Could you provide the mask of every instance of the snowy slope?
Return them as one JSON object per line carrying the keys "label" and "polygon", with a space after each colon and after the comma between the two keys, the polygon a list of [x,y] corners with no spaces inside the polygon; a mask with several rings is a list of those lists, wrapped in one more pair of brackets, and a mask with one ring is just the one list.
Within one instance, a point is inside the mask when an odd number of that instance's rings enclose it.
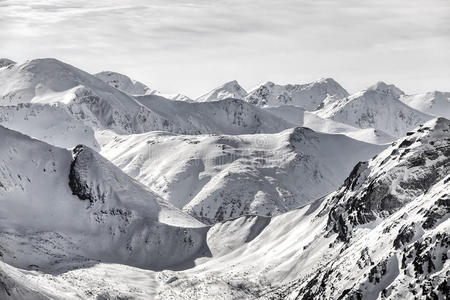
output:
{"label": "snowy slope", "polygon": [[115,72],[108,71],[104,71],[93,75],[107,83],[111,86],[131,95],[140,95],[151,94],[153,91],[147,86],[139,81],[133,80],[129,77],[125,75]]}
{"label": "snowy slope", "polygon": [[384,144],[389,143],[395,140],[395,138],[379,130],[372,128],[363,129],[355,127],[329,119],[325,119],[318,116],[313,112],[306,111],[301,107],[289,105],[282,105],[284,106],[263,107],[263,110],[267,111],[288,122],[299,126],[306,127],[318,132],[334,134],[343,134],[354,139],[365,142],[375,144]]}
{"label": "snowy slope", "polygon": [[142,83],[138,81],[134,80],[127,76],[116,72],[108,71],[104,71],[93,75],[95,76],[111,86],[120,90],[130,95],[158,95],[171,100],[186,101],[193,101],[188,97],[181,94],[165,94],[158,91],[150,89],[149,87]]}
{"label": "snowy slope", "polygon": [[272,133],[296,126],[242,100],[234,99],[230,99],[208,102],[193,103],[182,101],[171,101],[156,95],[146,95],[148,96],[135,97],[138,101],[155,113],[174,124],[172,128],[163,127],[162,130],[180,133],[193,134],[207,133],[228,134]]}
{"label": "snowy slope", "polygon": [[238,99],[243,99],[247,96],[247,92],[242,88],[236,80],[233,80],[222,85],[205,94],[201,96],[196,99],[197,102],[203,102],[221,100],[229,98]]}
{"label": "snowy slope", "polygon": [[205,248],[206,230],[203,224],[177,209],[131,178],[87,146],[78,146],[71,152],[30,138],[14,131],[0,127],[0,200],[2,204],[0,211],[0,241],[2,260],[13,266],[26,269],[36,269],[48,272],[61,272],[76,266],[88,266],[100,261],[125,264],[155,269],[193,265],[193,259],[199,255],[209,255]]}
{"label": "snowy slope", "polygon": [[400,98],[402,102],[420,111],[430,115],[444,117],[450,120],[450,93],[436,91],[428,93],[413,95],[405,95]]}
{"label": "snowy slope", "polygon": [[431,116],[448,116],[448,94],[437,92],[408,96],[394,86],[381,83],[350,96],[331,78],[306,85],[285,85],[266,84],[247,94],[236,82],[227,83],[194,102],[179,95],[170,99],[118,73],[106,72],[97,77],[54,59],[41,59],[19,64],[0,58],[0,299],[371,299],[446,299],[450,297],[450,220],[450,120]]}
{"label": "snowy slope", "polygon": [[164,120],[138,103],[134,98],[114,88],[92,75],[55,59],[36,59],[20,65],[15,65],[11,68],[0,69],[0,105],[13,105],[21,103],[53,103],[60,102],[66,104],[69,110],[77,119],[94,128],[109,128],[123,133],[128,132],[141,132],[163,127]]}
{"label": "snowy slope", "polygon": [[315,110],[322,106],[324,102],[333,102],[339,99],[347,97],[348,95],[347,91],[334,80],[330,77],[325,79],[321,79],[307,84],[283,85],[278,85],[271,82],[267,82],[249,92],[247,97],[244,99],[248,102],[258,106],[270,106],[291,105],[303,107],[308,111]]}
{"label": "snowy slope", "polygon": [[72,148],[79,144],[84,144],[96,150],[99,150],[99,146],[95,138],[93,129],[75,118],[67,109],[64,104],[57,103],[52,105],[36,103],[25,103],[14,106],[0,106],[0,125],[20,132],[40,140],[59,147],[68,148]]}
{"label": "snowy slope", "polygon": [[201,220],[211,223],[247,214],[272,215],[287,211],[325,195],[342,183],[346,175],[357,161],[367,159],[381,151],[384,147],[360,142],[341,135],[320,134],[305,128],[287,129],[279,134],[261,134],[232,136],[204,135],[193,136],[177,135],[159,132],[125,136],[113,136],[107,132],[97,135],[102,146],[101,154],[111,161],[131,176],[148,186],[166,200]]}
{"label": "snowy slope", "polygon": [[344,99],[329,104],[315,113],[320,117],[327,118],[359,128],[373,128],[384,132],[391,136],[398,137],[404,136],[408,131],[431,119],[431,116],[418,111],[406,105],[398,99],[405,94],[393,85],[388,85],[383,82],[379,82],[365,90],[352,95]]}
{"label": "snowy slope", "polygon": [[[77,284],[83,292],[93,291],[101,294],[106,291],[119,295],[134,295],[138,292],[153,294],[158,289],[161,296],[175,295],[179,298],[201,297],[229,298],[240,296],[251,298],[273,297],[287,294],[308,296],[335,297],[345,293],[375,298],[383,289],[388,294],[405,297],[414,292],[435,293],[442,296],[443,282],[448,265],[442,250],[448,248],[448,237],[442,234],[449,231],[446,210],[448,183],[448,140],[450,125],[448,121],[441,119],[429,123],[395,144],[367,164],[360,164],[351,175],[342,188],[325,199],[310,206],[270,219],[258,217],[245,217],[215,225],[208,233],[207,241],[214,258],[195,268],[182,273],[165,272],[157,276],[144,271],[123,266],[101,265],[73,271],[51,280],[36,273],[26,273],[2,264],[2,276],[6,291],[13,295],[19,290],[21,295],[28,294],[35,298],[39,295],[76,295],[79,290],[72,287]],[[24,236],[20,235],[3,234],[3,249],[8,260],[8,248]],[[148,282],[153,288],[144,291],[140,284],[133,290],[128,289],[134,284],[122,276],[140,277],[141,283]],[[106,279],[107,285],[97,286],[98,278],[105,272],[112,272],[113,276]],[[342,205],[348,205],[349,216],[354,211],[356,218],[347,219],[346,214],[336,213]],[[47,234],[38,238],[41,248],[55,238]],[[336,215],[342,216],[343,223],[338,226],[334,225]],[[396,189],[385,189],[394,178]],[[92,178],[82,175],[82,182],[91,182]],[[387,194],[390,202],[372,202],[381,200]],[[369,210],[354,200],[370,204]],[[396,272],[396,267],[406,271],[405,275]],[[6,140],[7,145],[14,145],[16,140]],[[10,216],[3,224],[12,224]],[[374,226],[360,226],[368,221]],[[373,185],[373,178],[377,179],[379,186]],[[87,158],[89,165],[98,165]],[[58,235],[57,240],[65,239],[64,235]],[[65,260],[68,253],[63,253],[61,260]],[[275,287],[267,289],[271,281]],[[412,283],[406,289],[404,282]],[[17,148],[22,150],[27,148],[21,145]],[[341,285],[343,276],[347,283]],[[319,282],[327,282],[324,288]],[[34,147],[32,153],[40,152]],[[379,217],[374,222],[373,214]],[[3,176],[2,182],[9,183]],[[415,284],[418,277],[421,284]],[[352,288],[344,290],[347,285]],[[82,153],[85,149],[77,149]],[[42,265],[42,257],[38,261]],[[87,152],[88,157],[93,153]]]}
{"label": "snowy slope", "polygon": [[25,272],[0,263],[0,270],[4,282],[2,291],[56,295],[61,299],[105,297],[175,299],[351,299],[414,299],[447,299],[449,294],[448,274],[450,267],[448,252],[450,248],[449,172],[450,164],[450,120],[438,119],[429,122],[395,143],[370,161],[358,164],[339,189],[327,196],[303,207],[275,217],[245,216],[216,224],[207,231],[206,241],[212,256],[198,259],[196,267],[180,271],[151,272],[121,265],[99,264],[58,275]]}
{"label": "snowy slope", "polygon": [[159,96],[172,100],[177,101],[193,102],[194,100],[191,99],[187,96],[183,94],[177,93],[173,94],[163,93],[157,91],[152,94]]}
{"label": "snowy slope", "polygon": [[166,283],[159,294],[163,297],[185,299],[199,297],[221,299],[243,298],[248,299],[350,299],[401,299],[424,298],[445,299],[449,294],[448,275],[450,271],[450,262],[448,254],[450,247],[449,173],[450,163],[450,120],[439,119],[429,122],[406,138],[401,139],[369,162],[358,164],[340,189],[326,197],[302,208],[268,219],[257,217],[243,217],[214,225],[208,232],[208,244],[214,256],[193,269],[182,272],[166,272],[166,278],[177,277],[176,283]]}
{"label": "snowy slope", "polygon": [[184,101],[172,101],[157,95],[153,95],[138,97],[139,102],[133,97],[109,85],[96,77],[76,68],[54,59],[39,59],[9,68],[0,69],[0,104],[9,106],[21,103],[62,103],[66,105],[69,112],[78,120],[95,129],[111,129],[118,133],[138,133],[156,130],[190,134],[207,133],[215,133],[236,134],[260,132],[277,132],[294,126],[243,101],[236,101],[232,100],[215,103],[188,103]]}
{"label": "snowy slope", "polygon": [[264,107],[262,109],[271,113],[284,120],[296,125],[297,126],[303,126],[304,122],[305,109],[302,107],[291,105],[284,105],[280,106]]}
{"label": "snowy slope", "polygon": [[311,112],[305,112],[304,117],[304,121],[303,126],[310,128],[316,131],[321,132],[335,134],[343,134],[348,136],[354,139],[362,141],[369,143],[378,144],[384,144],[389,143],[395,140],[395,138],[391,136],[380,130],[372,128],[366,128],[364,129],[355,127],[329,119],[322,118]]}

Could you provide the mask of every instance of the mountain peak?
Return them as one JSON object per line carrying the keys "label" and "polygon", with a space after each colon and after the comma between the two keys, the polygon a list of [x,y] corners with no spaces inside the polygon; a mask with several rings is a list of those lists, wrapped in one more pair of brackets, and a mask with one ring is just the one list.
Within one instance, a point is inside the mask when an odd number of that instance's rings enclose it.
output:
{"label": "mountain peak", "polygon": [[330,77],[325,77],[327,78],[322,77],[315,81],[315,82],[319,83],[334,84],[338,84],[337,81]]}
{"label": "mountain peak", "polygon": [[366,92],[375,92],[379,94],[387,95],[391,95],[395,98],[399,98],[400,96],[404,95],[404,92],[394,85],[392,84],[386,84],[386,83],[382,81],[378,81],[378,82],[368,88],[367,88]]}
{"label": "mountain peak", "polygon": [[240,85],[235,79],[224,84],[197,98],[197,102],[204,102],[222,100],[228,98],[242,99],[248,94]]}
{"label": "mountain peak", "polygon": [[263,83],[259,86],[264,86],[271,87],[275,86],[275,83],[271,81],[267,81]]}
{"label": "mountain peak", "polygon": [[239,89],[243,89],[237,81],[238,80],[234,80],[227,82],[220,87],[226,87]]}
{"label": "mountain peak", "polygon": [[131,95],[144,95],[152,92],[149,87],[142,83],[138,81],[134,80],[127,76],[123,74],[115,72],[109,71],[103,71],[93,75],[111,86]]}
{"label": "mountain peak", "polygon": [[27,60],[24,64],[24,66],[44,66],[49,65],[47,66],[54,65],[63,66],[67,66],[69,65],[55,58],[36,58],[38,59]]}
{"label": "mountain peak", "polygon": [[322,106],[325,101],[333,101],[349,96],[348,92],[332,78],[321,78],[321,79],[305,84],[293,84],[279,85],[269,81],[253,89],[246,98],[247,101],[258,106],[273,106],[292,105],[302,107],[309,111],[315,110]]}

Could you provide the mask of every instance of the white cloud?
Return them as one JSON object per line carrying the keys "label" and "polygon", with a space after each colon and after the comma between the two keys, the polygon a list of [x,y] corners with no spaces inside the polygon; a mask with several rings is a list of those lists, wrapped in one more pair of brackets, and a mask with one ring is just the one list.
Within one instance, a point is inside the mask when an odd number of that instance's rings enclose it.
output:
{"label": "white cloud", "polygon": [[147,83],[152,87],[168,92],[182,92],[195,96],[225,81],[236,79],[248,87],[267,80],[296,83],[326,76],[333,76],[352,92],[379,80],[392,81],[408,92],[416,92],[434,89],[450,90],[448,70],[450,63],[450,36],[450,3],[446,0],[390,0],[375,1],[287,0],[257,1],[217,0],[184,0],[80,1],[31,1],[7,0],[0,2],[0,54],[19,61],[39,57],[56,57],[92,72],[109,69],[125,73]]}

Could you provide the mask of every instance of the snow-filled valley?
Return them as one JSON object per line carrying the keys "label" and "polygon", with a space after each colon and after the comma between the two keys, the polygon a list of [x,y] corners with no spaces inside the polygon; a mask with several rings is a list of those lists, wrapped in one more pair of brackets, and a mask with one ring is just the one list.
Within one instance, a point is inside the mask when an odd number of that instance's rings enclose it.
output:
{"label": "snow-filled valley", "polygon": [[409,95],[392,84],[380,82],[352,95],[331,77],[310,83],[282,84],[267,82],[247,91],[234,79],[196,98],[166,94],[120,73],[109,71],[91,74],[59,60],[47,58],[18,63],[0,58],[0,299],[450,299],[450,99],[448,91]]}

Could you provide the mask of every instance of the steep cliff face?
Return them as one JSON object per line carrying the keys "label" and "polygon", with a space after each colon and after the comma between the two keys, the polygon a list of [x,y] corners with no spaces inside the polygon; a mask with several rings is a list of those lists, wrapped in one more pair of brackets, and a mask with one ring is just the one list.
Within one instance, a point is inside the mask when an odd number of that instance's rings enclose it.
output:
{"label": "steep cliff face", "polygon": [[447,175],[450,162],[450,122],[442,117],[425,124],[398,141],[381,153],[369,163],[357,165],[341,190],[335,194],[333,200],[337,202],[330,211],[329,225],[334,231],[339,232],[339,237],[344,240],[348,239],[352,227],[374,221],[378,218],[391,214],[410,201],[422,194]]}

